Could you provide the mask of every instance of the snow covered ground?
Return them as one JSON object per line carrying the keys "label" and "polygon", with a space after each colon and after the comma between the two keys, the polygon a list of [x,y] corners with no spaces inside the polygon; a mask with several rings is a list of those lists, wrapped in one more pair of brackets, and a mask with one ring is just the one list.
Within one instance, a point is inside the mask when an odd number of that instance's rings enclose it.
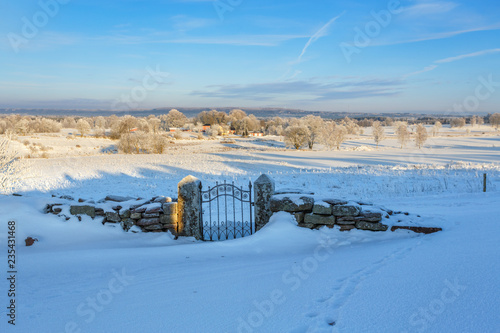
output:
{"label": "snow covered ground", "polygon": [[[8,325],[6,316],[8,281],[4,277],[0,285],[0,332],[402,332],[499,332],[500,314],[498,307],[500,276],[500,255],[498,249],[500,238],[500,137],[494,133],[483,136],[461,135],[433,137],[422,150],[411,148],[399,149],[396,139],[389,138],[377,149],[367,135],[349,140],[340,151],[324,151],[320,145],[313,151],[286,150],[278,138],[237,139],[235,144],[222,144],[217,141],[180,140],[163,155],[132,155],[110,154],[101,150],[114,144],[106,139],[73,139],[103,141],[76,143],[88,150],[87,156],[62,148],[53,148],[53,157],[24,160],[31,167],[23,183],[15,190],[24,196],[0,196],[0,245],[6,250],[8,221],[15,220],[17,225],[17,263],[16,326]],[[199,177],[206,186],[225,179],[242,185],[255,180],[263,172],[275,179],[278,188],[298,188],[333,197],[368,201],[378,205],[420,216],[424,224],[443,228],[442,232],[424,236],[405,231],[375,233],[366,231],[312,230],[298,228],[289,214],[275,214],[270,224],[253,236],[231,241],[205,243],[189,238],[176,240],[169,234],[134,234],[103,226],[90,219],[64,221],[56,216],[42,214],[43,205],[53,201],[51,194],[98,200],[109,194],[149,197],[159,195],[176,196],[176,184],[188,174]],[[33,247],[24,247],[24,239],[29,236],[39,238]],[[482,193],[482,173],[488,174],[488,192]],[[6,273],[7,257],[4,253],[2,267]]]}

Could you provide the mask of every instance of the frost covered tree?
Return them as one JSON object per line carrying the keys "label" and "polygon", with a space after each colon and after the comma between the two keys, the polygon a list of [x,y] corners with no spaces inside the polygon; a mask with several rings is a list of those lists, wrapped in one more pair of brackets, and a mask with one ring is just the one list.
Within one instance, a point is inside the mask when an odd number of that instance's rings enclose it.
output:
{"label": "frost covered tree", "polygon": [[79,119],[76,125],[76,128],[81,135],[83,137],[90,132],[91,128],[89,123],[84,119]]}
{"label": "frost covered tree", "polygon": [[401,149],[405,146],[408,141],[410,137],[410,133],[408,129],[408,126],[406,122],[398,122],[396,125],[395,133],[397,137],[397,139],[400,144]]}
{"label": "frost covered tree", "polygon": [[461,128],[465,126],[466,125],[466,121],[465,118],[454,118],[450,121],[450,125],[452,128],[456,127]]}
{"label": "frost covered tree", "polygon": [[436,136],[439,132],[442,127],[442,126],[441,122],[437,121],[436,121],[432,129],[433,136]]}
{"label": "frost covered tree", "polygon": [[7,194],[11,191],[13,186],[18,182],[23,171],[21,164],[18,158],[18,154],[10,146],[11,142],[10,138],[0,138],[0,193]]}
{"label": "frost covered tree", "polygon": [[499,128],[500,126],[500,113],[495,113],[489,117],[489,121],[492,127]]}
{"label": "frost covered tree", "polygon": [[303,125],[294,125],[287,128],[284,132],[285,143],[289,146],[293,146],[297,150],[305,144],[306,144],[310,135],[309,129]]}
{"label": "frost covered tree", "polygon": [[168,114],[166,118],[168,126],[171,127],[178,128],[182,127],[188,122],[188,118],[181,112],[175,109],[171,109]]}
{"label": "frost covered tree", "polygon": [[416,128],[415,139],[416,146],[420,149],[424,144],[426,141],[428,137],[428,134],[426,129],[423,124],[418,124]]}
{"label": "frost covered tree", "polygon": [[385,137],[385,132],[383,127],[380,121],[374,121],[372,127],[372,134],[377,147],[378,149],[379,144]]}
{"label": "frost covered tree", "polygon": [[320,139],[321,133],[322,130],[324,126],[324,122],[322,118],[318,116],[310,115],[303,117],[302,119],[302,123],[308,128],[309,132],[309,136],[307,142],[309,149],[312,149],[315,143]]}
{"label": "frost covered tree", "polygon": [[161,120],[155,117],[151,117],[153,118],[148,118],[148,120],[147,120],[149,124],[151,132],[154,134],[159,133],[161,124]]}
{"label": "frost covered tree", "polygon": [[117,121],[115,121],[114,124],[111,129],[111,138],[114,139],[118,139],[123,135],[129,133],[131,129],[135,128],[137,125],[137,119],[132,116],[128,115],[123,117]]}
{"label": "frost covered tree", "polygon": [[337,150],[340,150],[340,145],[347,139],[348,131],[343,125],[337,125],[332,121],[325,124],[322,131],[321,138],[321,142],[325,145],[330,149],[337,148]]}

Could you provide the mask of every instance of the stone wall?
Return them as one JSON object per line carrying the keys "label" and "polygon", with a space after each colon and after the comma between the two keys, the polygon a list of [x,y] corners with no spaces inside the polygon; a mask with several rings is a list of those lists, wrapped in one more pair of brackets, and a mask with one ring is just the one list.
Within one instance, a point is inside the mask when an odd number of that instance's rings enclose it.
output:
{"label": "stone wall", "polygon": [[312,195],[298,194],[280,194],[272,196],[270,203],[270,208],[272,212],[278,212],[283,211],[288,212],[294,215],[300,227],[315,229],[325,226],[332,228],[337,224],[341,231],[347,231],[353,229],[358,229],[376,231],[386,231],[389,227],[382,223],[384,218],[388,218],[394,212],[370,205],[357,202],[351,202],[329,198],[318,198]]}
{"label": "stone wall", "polygon": [[[80,200],[69,205],[69,214],[78,217],[81,221],[81,216],[85,215],[98,220],[104,225],[109,224],[119,225],[126,231],[161,232],[170,231],[173,235],[177,236],[179,232],[178,223],[178,203],[173,200],[169,197],[155,197],[149,200],[136,199],[125,197],[109,196],[97,203],[91,201],[87,202]],[[67,215],[65,209],[68,206],[59,202],[58,204],[50,204],[45,207],[45,213],[51,213],[70,219]]]}

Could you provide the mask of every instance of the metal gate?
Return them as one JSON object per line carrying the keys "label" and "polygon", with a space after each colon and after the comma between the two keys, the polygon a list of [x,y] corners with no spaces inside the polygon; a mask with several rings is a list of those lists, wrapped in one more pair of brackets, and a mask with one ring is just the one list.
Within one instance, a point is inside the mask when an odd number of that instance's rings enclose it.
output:
{"label": "metal gate", "polygon": [[201,195],[201,205],[202,209],[200,213],[202,239],[208,241],[233,239],[247,236],[253,234],[255,230],[253,216],[252,212],[254,203],[252,201],[252,186],[251,181],[248,186],[248,190],[235,186],[233,181],[230,185],[225,180],[222,184],[216,183],[215,187],[210,187],[204,192],[200,185]]}

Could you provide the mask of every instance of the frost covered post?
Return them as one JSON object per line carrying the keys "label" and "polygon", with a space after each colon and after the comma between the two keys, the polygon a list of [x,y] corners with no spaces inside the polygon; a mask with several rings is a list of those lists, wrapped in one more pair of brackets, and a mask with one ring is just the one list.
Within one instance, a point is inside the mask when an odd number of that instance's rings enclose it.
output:
{"label": "frost covered post", "polygon": [[180,236],[192,236],[200,240],[202,237],[200,230],[201,222],[200,218],[201,206],[201,181],[195,177],[190,175],[182,179],[178,184],[178,231]]}
{"label": "frost covered post", "polygon": [[254,189],[255,211],[255,231],[259,230],[268,223],[272,213],[270,209],[270,204],[271,198],[274,193],[275,189],[275,185],[273,180],[269,176],[262,174],[254,183]]}

